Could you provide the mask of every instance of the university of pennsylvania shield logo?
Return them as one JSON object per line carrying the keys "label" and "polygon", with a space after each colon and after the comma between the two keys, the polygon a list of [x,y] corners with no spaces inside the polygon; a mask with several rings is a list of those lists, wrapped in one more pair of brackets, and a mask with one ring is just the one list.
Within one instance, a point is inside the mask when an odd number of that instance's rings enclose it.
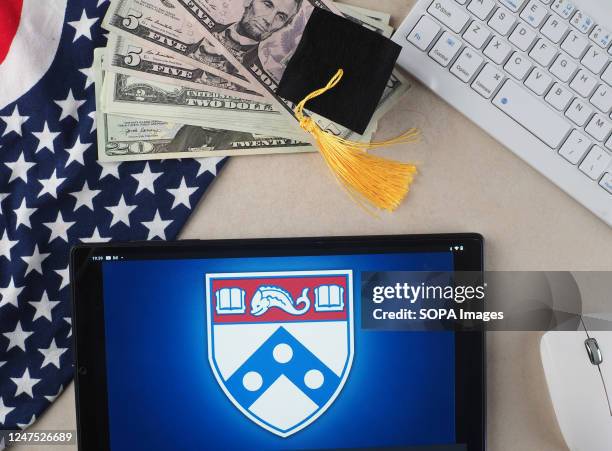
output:
{"label": "university of pennsylvania shield logo", "polygon": [[263,428],[282,437],[289,436],[313,423],[332,405],[346,381],[351,368],[354,352],[352,271],[348,270],[318,271],[264,272],[258,273],[219,273],[206,275],[206,297],[208,332],[208,356],[213,373],[224,392],[235,406],[251,420]]}

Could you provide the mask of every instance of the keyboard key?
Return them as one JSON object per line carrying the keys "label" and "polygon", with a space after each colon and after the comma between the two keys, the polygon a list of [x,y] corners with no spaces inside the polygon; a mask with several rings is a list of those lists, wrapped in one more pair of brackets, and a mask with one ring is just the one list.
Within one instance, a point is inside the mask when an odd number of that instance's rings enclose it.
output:
{"label": "keyboard key", "polygon": [[552,78],[543,70],[537,67],[529,74],[529,75],[524,84],[530,89],[537,95],[542,96],[547,91],[549,87],[552,82]]}
{"label": "keyboard key", "polygon": [[542,34],[552,41],[554,43],[558,43],[566,33],[568,29],[568,25],[563,21],[558,18],[558,17],[551,15],[548,19],[545,24],[541,29]]}
{"label": "keyboard key", "polygon": [[545,100],[556,109],[563,112],[570,102],[574,97],[570,90],[563,85],[559,83],[555,83],[551,89],[546,96]]}
{"label": "keyboard key", "polygon": [[608,64],[608,65],[606,69],[601,76],[602,80],[608,84],[608,85],[612,86],[612,63]]}
{"label": "keyboard key", "polygon": [[551,9],[565,19],[569,18],[574,11],[576,7],[568,0],[555,0],[551,6]]}
{"label": "keyboard key", "polygon": [[463,34],[463,37],[466,41],[477,49],[479,49],[483,46],[485,41],[489,38],[490,34],[489,30],[480,23],[476,21],[473,21]]}
{"label": "keyboard key", "polygon": [[596,91],[591,98],[590,101],[596,108],[605,113],[608,113],[612,108],[612,87],[603,84],[598,87]]}
{"label": "keyboard key", "polygon": [[484,59],[480,55],[466,46],[451,68],[450,71],[462,81],[467,83],[477,71]]}
{"label": "keyboard key", "polygon": [[605,144],[605,147],[611,150],[612,150],[612,134],[608,139]]}
{"label": "keyboard key", "polygon": [[608,172],[603,175],[603,176],[599,183],[599,185],[605,189],[608,193],[612,194],[612,172]]}
{"label": "keyboard key", "polygon": [[604,51],[596,47],[591,46],[587,51],[581,61],[583,65],[596,74],[599,74],[604,67],[608,60],[606,55]]}
{"label": "keyboard key", "polygon": [[526,56],[518,52],[514,52],[504,67],[507,72],[518,80],[522,80],[526,76],[527,72],[531,69],[532,65]]}
{"label": "keyboard key", "polygon": [[570,135],[560,149],[559,154],[563,156],[566,160],[575,165],[581,160],[588,150],[591,145],[590,140],[576,130],[572,130]]}
{"label": "keyboard key", "polygon": [[506,35],[514,24],[515,22],[514,16],[508,13],[505,9],[500,7],[495,12],[491,18],[488,23],[491,28],[497,32],[502,35]]}
{"label": "keyboard key", "polygon": [[558,77],[561,81],[566,82],[571,78],[576,70],[577,66],[575,62],[570,58],[566,55],[560,54],[550,68],[550,72],[554,75]]}
{"label": "keyboard key", "polygon": [[535,61],[543,66],[548,67],[557,53],[557,48],[555,47],[546,40],[541,37],[535,45],[529,54]]}
{"label": "keyboard key", "polygon": [[431,15],[450,28],[453,32],[459,33],[468,21],[470,17],[466,12],[450,0],[434,0],[427,10]]}
{"label": "keyboard key", "polygon": [[612,37],[609,31],[600,26],[595,26],[590,34],[589,38],[599,46],[604,49],[607,48],[610,43]]}
{"label": "keyboard key", "polygon": [[477,17],[482,20],[485,20],[489,15],[495,6],[495,0],[472,0],[469,5],[467,9],[471,12]]}
{"label": "keyboard key", "polygon": [[594,146],[579,166],[579,169],[593,180],[597,180],[612,161],[612,156],[599,146]]}
{"label": "keyboard key", "polygon": [[471,86],[474,90],[487,99],[491,97],[493,93],[505,78],[503,73],[498,70],[494,65],[487,63],[474,81]]}
{"label": "keyboard key", "polygon": [[570,22],[572,25],[582,33],[585,34],[589,33],[589,32],[594,25],[593,19],[589,16],[581,11],[577,11],[572,18]]}
{"label": "keyboard key", "polygon": [[603,142],[612,130],[612,125],[607,121],[605,117],[599,114],[595,114],[591,119],[585,129],[586,132],[598,141]]}
{"label": "keyboard key", "polygon": [[525,51],[531,46],[536,37],[536,33],[530,29],[525,25],[523,23],[519,23],[512,33],[509,38],[510,42],[517,46],[520,50]]}
{"label": "keyboard key", "polygon": [[533,96],[527,91],[509,79],[504,84],[493,100],[493,104],[532,133],[550,147],[556,149],[571,130],[570,124],[561,118],[537,98]]}
{"label": "keyboard key", "polygon": [[418,49],[425,51],[440,30],[440,28],[433,20],[426,16],[423,16],[415,26],[406,38],[410,42],[414,44]]}
{"label": "keyboard key", "polygon": [[596,77],[592,75],[588,71],[584,69],[580,69],[575,76],[570,84],[570,87],[583,97],[589,97],[597,85],[598,81]]}
{"label": "keyboard key", "polygon": [[541,4],[538,0],[530,0],[526,7],[521,11],[520,17],[526,21],[530,25],[535,28],[539,28],[539,27],[546,16],[548,11],[546,7]]}
{"label": "keyboard key", "polygon": [[438,40],[429,53],[432,58],[444,67],[448,66],[451,60],[459,50],[461,46],[461,42],[450,33],[445,31]]}
{"label": "keyboard key", "polygon": [[568,34],[561,45],[561,48],[567,52],[571,56],[578,59],[583,55],[589,44],[589,42],[586,38],[572,30]]}
{"label": "keyboard key", "polygon": [[586,104],[578,99],[575,99],[565,113],[565,115],[577,125],[583,127],[589,119],[593,113],[593,110]]}
{"label": "keyboard key", "polygon": [[517,12],[525,2],[527,0],[499,0],[500,3],[509,9],[514,12]]}
{"label": "keyboard key", "polygon": [[508,45],[506,41],[495,36],[494,36],[486,47],[483,53],[488,57],[495,63],[500,64],[506,59],[512,49],[510,45]]}

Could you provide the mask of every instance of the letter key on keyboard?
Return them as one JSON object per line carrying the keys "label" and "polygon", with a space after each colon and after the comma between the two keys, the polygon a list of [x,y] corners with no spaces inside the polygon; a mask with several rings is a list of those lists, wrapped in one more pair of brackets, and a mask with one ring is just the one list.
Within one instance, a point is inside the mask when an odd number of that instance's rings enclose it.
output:
{"label": "letter key on keyboard", "polygon": [[428,11],[431,15],[439,20],[453,31],[459,33],[468,21],[470,16],[458,6],[456,4],[453,0],[434,0],[428,9]]}

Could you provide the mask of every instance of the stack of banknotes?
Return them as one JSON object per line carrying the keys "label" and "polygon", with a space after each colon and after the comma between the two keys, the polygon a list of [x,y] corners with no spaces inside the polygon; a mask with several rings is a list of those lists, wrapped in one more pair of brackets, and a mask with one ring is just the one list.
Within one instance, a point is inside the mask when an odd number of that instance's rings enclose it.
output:
{"label": "stack of banknotes", "polygon": [[[188,11],[183,0],[112,0],[102,26],[109,31],[107,48],[96,50],[94,61],[98,132],[99,161],[118,161],[279,153],[307,152],[316,150],[308,135],[280,102],[245,75],[245,68],[223,56],[226,50],[212,39],[209,30]],[[372,121],[362,136],[320,117],[315,117],[320,127],[345,138],[362,141],[370,140],[382,115],[391,108],[408,89],[410,84],[395,70],[388,83]],[[389,37],[392,32],[388,14],[334,2],[330,7],[363,26]],[[286,60],[294,49],[283,40],[269,38],[258,46],[258,60],[274,69],[276,62]],[[206,0],[206,4],[221,15],[231,13],[231,3],[237,3],[244,9],[243,1]],[[293,16],[292,21],[301,19]]]}

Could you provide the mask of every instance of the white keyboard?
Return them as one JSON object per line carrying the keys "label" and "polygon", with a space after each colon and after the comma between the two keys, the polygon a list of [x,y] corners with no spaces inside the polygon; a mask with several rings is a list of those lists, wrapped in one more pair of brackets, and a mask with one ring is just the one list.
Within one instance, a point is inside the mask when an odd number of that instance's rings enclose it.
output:
{"label": "white keyboard", "polygon": [[403,47],[397,63],[611,226],[612,216],[612,0],[582,0],[582,7],[565,0],[419,0],[392,38]]}

